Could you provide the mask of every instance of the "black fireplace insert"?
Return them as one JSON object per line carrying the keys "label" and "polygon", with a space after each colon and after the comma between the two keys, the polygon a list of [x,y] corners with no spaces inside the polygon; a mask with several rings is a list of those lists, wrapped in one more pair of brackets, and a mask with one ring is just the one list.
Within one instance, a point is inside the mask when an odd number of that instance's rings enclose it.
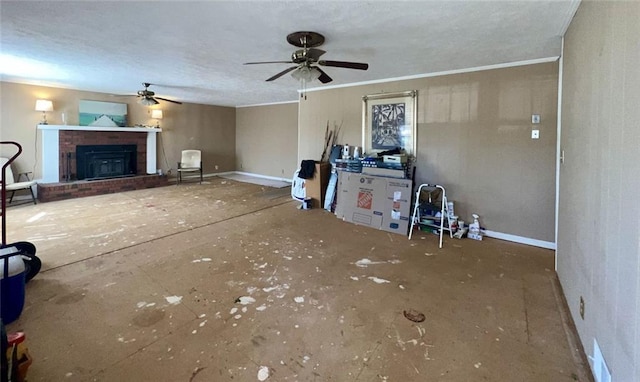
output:
{"label": "black fireplace insert", "polygon": [[78,180],[91,180],[122,177],[129,176],[135,176],[137,172],[137,145],[78,145],[76,148],[76,172]]}

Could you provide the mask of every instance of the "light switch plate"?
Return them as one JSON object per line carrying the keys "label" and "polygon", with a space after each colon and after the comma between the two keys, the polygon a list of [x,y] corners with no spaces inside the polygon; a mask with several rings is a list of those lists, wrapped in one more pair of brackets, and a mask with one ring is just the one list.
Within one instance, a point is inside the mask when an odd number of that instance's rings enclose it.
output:
{"label": "light switch plate", "polygon": [[532,130],[531,134],[531,138],[534,139],[539,139],[539,130]]}
{"label": "light switch plate", "polygon": [[531,123],[534,124],[539,124],[540,122],[540,115],[536,114],[533,114],[531,119]]}

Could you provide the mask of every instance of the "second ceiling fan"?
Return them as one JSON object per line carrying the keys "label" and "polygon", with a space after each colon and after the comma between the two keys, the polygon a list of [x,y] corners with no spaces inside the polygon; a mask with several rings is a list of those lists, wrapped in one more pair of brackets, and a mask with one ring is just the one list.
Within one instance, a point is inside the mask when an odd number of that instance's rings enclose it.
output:
{"label": "second ceiling fan", "polygon": [[290,72],[295,79],[307,82],[317,79],[324,84],[331,82],[333,79],[318,66],[334,67],[363,70],[368,70],[368,63],[362,63],[342,61],[320,60],[321,56],[327,52],[316,48],[324,43],[324,36],[316,32],[305,31],[293,32],[287,36],[287,40],[290,44],[300,48],[293,53],[290,61],[277,61],[251,62],[245,63],[245,65],[262,64],[283,63],[296,64],[267,79],[266,81],[272,81],[277,79]]}

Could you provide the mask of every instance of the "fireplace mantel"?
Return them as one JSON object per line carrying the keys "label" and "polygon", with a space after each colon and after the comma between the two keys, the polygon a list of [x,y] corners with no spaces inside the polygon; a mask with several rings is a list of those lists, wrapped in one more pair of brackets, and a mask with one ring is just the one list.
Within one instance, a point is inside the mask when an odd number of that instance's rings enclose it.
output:
{"label": "fireplace mantel", "polygon": [[109,127],[87,126],[65,125],[38,125],[38,129],[43,130],[63,130],[86,131],[110,131],[123,132],[146,133],[155,133],[163,131],[159,128],[132,127]]}
{"label": "fireplace mantel", "polygon": [[60,125],[38,125],[38,129],[42,131],[42,176],[41,183],[58,183],[60,180],[60,149],[59,132],[62,130],[116,132],[139,133],[147,133],[146,174],[155,174],[157,170],[156,167],[156,148],[157,134],[163,130],[159,128],[129,127],[106,127],[84,126]]}

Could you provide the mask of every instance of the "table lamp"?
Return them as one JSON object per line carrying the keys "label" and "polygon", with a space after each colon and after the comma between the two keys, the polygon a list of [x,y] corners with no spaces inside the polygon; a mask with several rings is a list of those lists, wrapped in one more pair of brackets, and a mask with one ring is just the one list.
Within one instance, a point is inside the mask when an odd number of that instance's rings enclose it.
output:
{"label": "table lamp", "polygon": [[52,101],[48,100],[38,100],[36,101],[35,110],[38,111],[42,111],[43,115],[42,120],[40,124],[45,125],[49,124],[48,123],[46,119],[46,112],[49,112],[53,111],[53,106]]}
{"label": "table lamp", "polygon": [[160,128],[159,121],[160,120],[163,118],[163,111],[160,109],[153,109],[151,112],[151,117],[152,119],[156,119],[156,128]]}

